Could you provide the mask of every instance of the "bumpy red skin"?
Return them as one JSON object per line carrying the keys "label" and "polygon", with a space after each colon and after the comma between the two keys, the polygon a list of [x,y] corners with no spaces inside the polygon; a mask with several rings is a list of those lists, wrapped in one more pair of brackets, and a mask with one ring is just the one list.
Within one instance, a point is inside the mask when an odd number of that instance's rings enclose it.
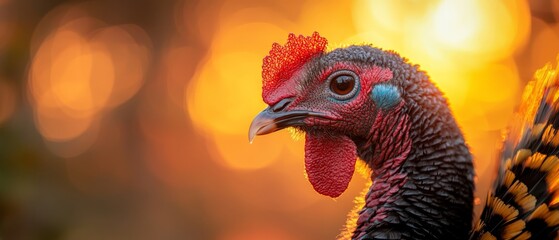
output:
{"label": "bumpy red skin", "polygon": [[316,31],[310,36],[307,37],[300,35],[296,37],[293,33],[289,34],[287,43],[284,45],[274,43],[268,55],[263,60],[263,67],[262,76],[263,80],[262,93],[263,99],[268,105],[273,105],[283,98],[281,96],[294,92],[290,89],[282,86],[295,86],[291,81],[293,75],[307,62],[314,57],[324,52],[326,48],[327,42],[326,38],[321,37]]}
{"label": "bumpy red skin", "polygon": [[[306,135],[305,152],[305,166],[309,180],[316,191],[322,194],[332,197],[337,197],[343,193],[347,188],[354,172],[357,155],[355,143],[348,137],[342,134],[327,134],[318,132]],[[326,69],[320,74],[318,79],[323,82],[330,74],[339,70],[351,70],[361,76],[361,90],[354,100],[344,105],[337,105],[342,107],[329,111],[340,114],[360,111],[364,102],[369,101],[371,88],[376,84],[388,81],[392,78],[392,74],[390,70],[385,68],[375,67],[363,69],[351,64],[340,62]],[[316,126],[325,125],[318,119],[308,118],[306,122],[307,126]],[[298,106],[300,102],[309,100],[304,98],[296,98],[290,106]],[[295,97],[285,89],[283,97]],[[312,110],[317,111],[325,111],[316,105]],[[381,120],[383,119],[379,119],[376,127],[380,128]],[[344,120],[337,117],[331,116],[331,120],[337,119]],[[400,138],[399,141],[406,141]],[[354,132],[359,129],[353,129]]]}
{"label": "bumpy red skin", "polygon": [[357,158],[356,147],[352,140],[348,137],[343,135],[329,135],[324,133],[306,134],[305,151],[305,167],[309,181],[317,192],[332,197],[337,197],[346,190],[354,172],[356,159]]}

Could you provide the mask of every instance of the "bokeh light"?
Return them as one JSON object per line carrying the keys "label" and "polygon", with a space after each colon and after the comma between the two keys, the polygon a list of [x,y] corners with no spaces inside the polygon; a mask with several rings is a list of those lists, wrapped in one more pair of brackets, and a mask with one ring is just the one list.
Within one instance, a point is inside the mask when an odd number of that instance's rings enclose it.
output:
{"label": "bokeh light", "polygon": [[425,71],[444,93],[474,155],[478,177],[477,196],[483,199],[493,177],[503,131],[509,123],[519,102],[522,89],[537,69],[555,60],[559,50],[559,3],[555,1],[492,1],[414,0],[292,1],[156,0],[86,1],[47,0],[31,4],[25,1],[0,0],[0,175],[0,211],[6,213],[0,224],[0,239],[333,239],[340,233],[355,199],[367,185],[367,174],[356,173],[346,193],[334,200],[318,195],[304,176],[304,140],[294,140],[292,132],[284,131],[256,138],[252,144],[248,143],[247,130],[253,117],[266,107],[261,98],[261,64],[274,42],[284,43],[288,33],[309,35],[316,30],[329,40],[329,50],[352,44],[371,44],[378,47],[395,50]]}
{"label": "bokeh light", "polygon": [[[238,169],[257,169],[265,167],[277,160],[280,152],[287,145],[293,144],[289,139],[278,135],[256,141],[252,146],[246,144],[247,138],[247,128],[255,114],[264,109],[265,105],[260,101],[254,101],[254,99],[261,99],[261,87],[260,72],[262,55],[266,53],[272,40],[285,38],[284,31],[279,26],[259,20],[252,22],[242,22],[247,13],[252,12],[256,13],[255,9],[247,9],[227,16],[223,16],[221,21],[230,27],[217,33],[215,40],[211,43],[209,51],[205,61],[201,64],[186,91],[186,106],[189,114],[194,122],[215,145],[215,149],[219,154],[214,157],[226,166]],[[269,17],[260,12],[260,14],[252,15],[255,19]],[[262,41],[261,38],[269,39],[269,42]],[[255,32],[260,32],[257,36],[251,34]],[[244,64],[236,64],[240,62]]]}
{"label": "bokeh light", "polygon": [[[51,15],[43,20],[43,26],[50,26],[55,22],[60,22],[44,38],[37,36],[35,40],[39,42],[37,50],[34,55],[29,75],[29,96],[35,110],[35,120],[37,128],[45,139],[52,142],[69,142],[83,135],[91,129],[92,122],[98,121],[106,111],[118,106],[132,97],[142,85],[150,55],[151,44],[148,36],[142,29],[134,25],[124,25],[108,26],[99,20],[88,16],[86,10],[76,6],[59,9],[55,9]],[[73,156],[87,149],[86,145],[77,143],[84,142],[93,143],[91,136],[88,141],[76,141],[71,154],[53,151],[61,156]],[[37,29],[38,36],[44,29]]]}

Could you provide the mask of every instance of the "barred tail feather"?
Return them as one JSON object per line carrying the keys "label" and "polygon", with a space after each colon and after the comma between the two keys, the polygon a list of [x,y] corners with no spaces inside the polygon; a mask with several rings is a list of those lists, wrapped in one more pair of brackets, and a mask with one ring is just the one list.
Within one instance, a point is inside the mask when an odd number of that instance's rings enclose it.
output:
{"label": "barred tail feather", "polygon": [[558,231],[559,227],[559,129],[559,68],[554,68],[549,64],[537,71],[533,79],[525,89],[519,111],[505,141],[501,157],[502,161],[496,182],[492,190],[489,194],[480,218],[472,230],[471,239],[559,239]]}

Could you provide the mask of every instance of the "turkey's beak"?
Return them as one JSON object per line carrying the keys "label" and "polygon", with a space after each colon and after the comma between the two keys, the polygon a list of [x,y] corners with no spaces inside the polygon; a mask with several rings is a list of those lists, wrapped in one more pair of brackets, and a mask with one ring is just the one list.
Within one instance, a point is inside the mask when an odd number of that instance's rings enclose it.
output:
{"label": "turkey's beak", "polygon": [[302,110],[284,111],[273,111],[273,107],[268,107],[257,115],[253,120],[250,126],[249,131],[249,140],[251,143],[256,135],[263,135],[267,134],[283,129],[287,127],[296,126],[301,126],[305,125],[305,118],[312,116],[321,117],[325,117],[325,114],[321,113]]}

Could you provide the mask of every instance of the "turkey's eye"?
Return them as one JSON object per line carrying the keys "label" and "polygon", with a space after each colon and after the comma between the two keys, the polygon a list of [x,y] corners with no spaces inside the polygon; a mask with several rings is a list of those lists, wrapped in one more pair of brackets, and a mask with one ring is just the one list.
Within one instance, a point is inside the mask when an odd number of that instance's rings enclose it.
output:
{"label": "turkey's eye", "polygon": [[348,100],[355,96],[358,91],[359,85],[359,79],[358,75],[354,72],[349,70],[340,70],[331,74],[328,78],[327,83],[332,97],[338,100],[344,100],[342,101]]}
{"label": "turkey's eye", "polygon": [[339,75],[337,76],[331,80],[330,85],[330,89],[335,93],[339,95],[346,95],[350,93],[353,89],[355,86],[355,79],[353,76],[349,75]]}

